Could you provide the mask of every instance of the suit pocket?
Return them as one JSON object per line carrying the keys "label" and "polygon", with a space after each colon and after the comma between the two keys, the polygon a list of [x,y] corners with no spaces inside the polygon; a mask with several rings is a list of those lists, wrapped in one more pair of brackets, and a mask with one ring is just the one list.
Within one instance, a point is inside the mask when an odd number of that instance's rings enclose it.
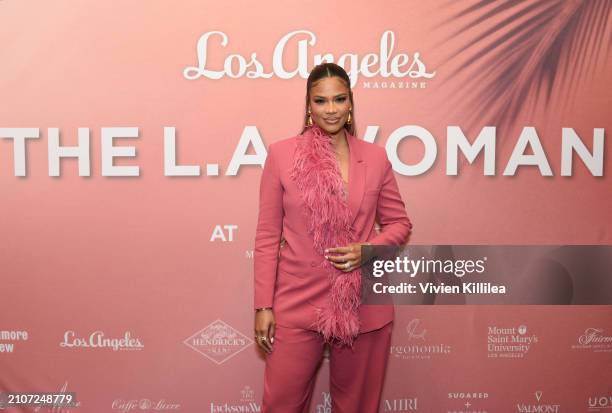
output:
{"label": "suit pocket", "polygon": [[378,189],[371,190],[365,190],[361,204],[360,210],[368,213],[371,211],[376,209],[380,190]]}
{"label": "suit pocket", "polygon": [[289,275],[297,278],[306,279],[315,279],[326,276],[326,272],[324,268],[319,268],[315,266],[315,262],[302,262],[295,264],[284,261],[283,262],[282,257],[278,265],[278,271]]}

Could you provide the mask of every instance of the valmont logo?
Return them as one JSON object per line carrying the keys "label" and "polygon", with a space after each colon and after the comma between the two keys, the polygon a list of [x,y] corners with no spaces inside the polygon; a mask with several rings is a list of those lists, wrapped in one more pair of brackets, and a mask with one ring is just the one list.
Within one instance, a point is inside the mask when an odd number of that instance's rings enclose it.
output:
{"label": "valmont logo", "polygon": [[183,343],[216,363],[221,364],[246,348],[254,342],[251,339],[221,320],[217,319],[206,327],[186,339]]}
{"label": "valmont logo", "polygon": [[[263,64],[259,60],[256,52],[252,52],[249,57],[234,53],[228,55],[221,61],[208,57],[209,41],[213,42],[213,36],[220,38],[220,46],[227,47],[230,38],[223,31],[210,31],[201,35],[197,42],[197,66],[187,66],[183,71],[183,76],[190,81],[203,77],[213,80],[217,80],[226,76],[232,78],[271,78],[275,76],[281,79],[290,79],[297,76],[307,79],[309,72],[309,48],[315,46],[317,39],[316,35],[311,31],[305,30],[297,30],[286,34],[277,43],[274,48],[271,65],[271,71],[267,71]],[[346,70],[351,80],[351,88],[357,83],[359,76],[367,78],[377,77],[402,79],[430,79],[434,77],[436,72],[428,73],[420,52],[392,54],[395,43],[395,35],[393,31],[387,30],[381,35],[379,50],[374,53],[367,53],[360,56],[354,53],[344,53],[335,60],[332,53],[314,54],[313,59],[313,66],[325,61],[334,62]],[[295,47],[297,59],[289,70],[285,66],[285,53],[290,47]]]}
{"label": "valmont logo", "polygon": [[542,403],[543,390],[536,390],[533,394],[536,400],[536,403],[528,402],[518,402],[515,404],[517,413],[544,412],[556,413],[557,412],[563,411],[560,404],[556,403]]}

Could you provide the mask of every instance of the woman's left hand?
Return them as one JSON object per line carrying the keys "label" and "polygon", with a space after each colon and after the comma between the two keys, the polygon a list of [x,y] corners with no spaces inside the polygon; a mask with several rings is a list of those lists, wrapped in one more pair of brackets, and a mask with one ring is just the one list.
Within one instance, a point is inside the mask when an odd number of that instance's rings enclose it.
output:
{"label": "woman's left hand", "polygon": [[[361,265],[368,260],[361,256],[361,245],[372,245],[367,242],[361,242],[359,243],[352,243],[347,246],[333,247],[327,248],[325,251],[325,256],[336,268],[345,272],[349,272],[361,266]],[[333,254],[341,254],[339,255],[331,255]]]}

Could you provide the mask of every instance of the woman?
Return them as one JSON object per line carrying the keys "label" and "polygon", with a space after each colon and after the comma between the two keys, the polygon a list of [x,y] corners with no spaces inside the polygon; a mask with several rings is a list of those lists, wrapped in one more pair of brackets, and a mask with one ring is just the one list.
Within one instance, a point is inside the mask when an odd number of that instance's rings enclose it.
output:
{"label": "woman", "polygon": [[[255,340],[266,354],[262,412],[304,412],[309,405],[316,372],[326,343],[330,345],[330,390],[333,413],[377,412],[380,400],[389,350],[394,314],[393,305],[360,305],[360,267],[367,259],[362,257],[361,244],[402,245],[412,229],[389,161],[383,148],[356,138],[353,97],[348,76],[342,67],[332,63],[323,63],[312,70],[307,81],[305,127],[299,135],[270,144],[261,179],[258,222],[256,233],[254,259],[255,297]],[[377,234],[374,228],[377,216],[383,229]]]}

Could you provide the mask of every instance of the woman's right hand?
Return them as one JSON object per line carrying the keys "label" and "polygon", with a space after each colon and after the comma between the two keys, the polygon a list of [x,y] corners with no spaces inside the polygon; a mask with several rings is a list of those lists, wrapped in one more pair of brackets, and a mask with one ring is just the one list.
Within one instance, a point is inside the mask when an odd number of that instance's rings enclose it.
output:
{"label": "woman's right hand", "polygon": [[258,345],[268,354],[272,352],[272,347],[275,329],[275,321],[273,311],[272,309],[264,309],[255,312],[255,337]]}

